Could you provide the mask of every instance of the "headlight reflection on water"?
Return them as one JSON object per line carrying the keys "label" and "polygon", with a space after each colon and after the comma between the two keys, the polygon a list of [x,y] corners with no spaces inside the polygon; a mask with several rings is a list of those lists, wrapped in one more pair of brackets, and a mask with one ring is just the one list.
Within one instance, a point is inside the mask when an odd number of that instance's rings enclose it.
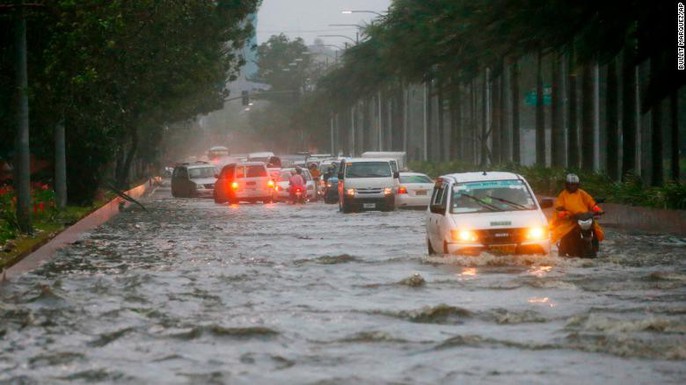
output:
{"label": "headlight reflection on water", "polygon": [[540,278],[544,277],[552,270],[552,266],[544,266],[541,266],[534,267],[528,272],[532,275]]}
{"label": "headlight reflection on water", "polygon": [[550,298],[546,297],[531,297],[533,298],[529,298],[527,302],[531,304],[547,305],[549,307],[553,307],[557,306],[557,304],[551,301]]}

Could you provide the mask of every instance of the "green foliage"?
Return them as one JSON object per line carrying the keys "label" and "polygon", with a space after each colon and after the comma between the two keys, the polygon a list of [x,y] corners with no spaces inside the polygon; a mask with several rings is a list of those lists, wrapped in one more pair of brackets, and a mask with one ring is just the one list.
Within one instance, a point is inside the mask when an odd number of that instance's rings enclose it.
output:
{"label": "green foliage", "polygon": [[[564,187],[565,174],[574,173],[580,176],[582,188],[596,198],[603,198],[608,202],[647,207],[686,210],[686,185],[669,181],[664,187],[653,187],[645,186],[641,178],[635,175],[627,175],[622,182],[614,182],[606,174],[585,172],[578,170],[569,170],[535,166],[520,166],[512,164],[489,166],[488,171],[505,171],[517,173],[525,177],[536,194],[547,196],[556,196]],[[451,173],[484,171],[475,166],[455,161],[438,163],[426,162],[409,162],[410,169],[425,173],[434,178]]]}
{"label": "green foliage", "polygon": [[[221,107],[228,92],[223,87],[227,79],[235,77],[243,60],[238,53],[253,27],[245,21],[247,15],[256,10],[259,0],[148,0],[103,2],[99,0],[58,0],[45,3],[45,7],[29,14],[28,25],[31,122],[31,149],[49,160],[53,150],[53,128],[60,121],[64,122],[67,136],[68,182],[70,202],[88,203],[101,181],[101,176],[117,161],[129,161],[142,149],[155,148],[160,141],[167,123],[188,119]],[[0,35],[0,127],[13,127],[12,94],[15,88],[13,84],[13,28],[2,28]],[[0,155],[11,151],[12,130],[0,131]],[[128,172],[128,167],[119,167],[120,171]]]}

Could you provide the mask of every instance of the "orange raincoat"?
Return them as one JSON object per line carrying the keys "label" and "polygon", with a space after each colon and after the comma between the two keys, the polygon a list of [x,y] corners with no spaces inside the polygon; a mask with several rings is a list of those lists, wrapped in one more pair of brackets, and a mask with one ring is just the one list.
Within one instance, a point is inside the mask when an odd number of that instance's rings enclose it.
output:
{"label": "orange raincoat", "polygon": [[[555,203],[555,208],[562,208],[571,214],[564,218],[560,218],[558,210],[553,211],[553,217],[551,221],[552,233],[552,242],[556,243],[574,228],[575,224],[571,217],[576,214],[588,212],[592,211],[596,204],[595,200],[588,193],[581,189],[577,189],[573,194],[564,189],[559,195]],[[593,228],[598,241],[604,240],[604,231],[596,221]]]}

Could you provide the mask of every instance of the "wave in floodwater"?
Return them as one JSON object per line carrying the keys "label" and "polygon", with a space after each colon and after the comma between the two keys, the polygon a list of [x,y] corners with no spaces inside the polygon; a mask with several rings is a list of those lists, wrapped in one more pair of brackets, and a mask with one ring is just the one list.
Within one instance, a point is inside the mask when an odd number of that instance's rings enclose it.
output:
{"label": "wave in floodwater", "polygon": [[16,282],[6,283],[0,292],[0,383],[319,383],[583,383],[596,384],[625,383],[630,374],[639,383],[682,383],[686,376],[686,269],[683,258],[686,243],[678,238],[625,235],[610,229],[598,259],[559,258],[554,252],[546,256],[523,255],[425,256],[423,214],[413,212],[338,214],[334,207],[314,204],[297,207],[282,205],[219,206],[208,200],[164,199],[148,204],[149,212],[130,210],[61,252],[59,257]]}

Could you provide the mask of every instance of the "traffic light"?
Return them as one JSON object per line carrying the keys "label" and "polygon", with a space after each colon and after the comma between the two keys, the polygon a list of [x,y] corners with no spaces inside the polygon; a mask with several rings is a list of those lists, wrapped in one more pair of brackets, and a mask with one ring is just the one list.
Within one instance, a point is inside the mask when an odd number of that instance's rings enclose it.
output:
{"label": "traffic light", "polygon": [[242,93],[242,105],[245,106],[249,106],[250,102],[249,91],[245,90],[243,90]]}

